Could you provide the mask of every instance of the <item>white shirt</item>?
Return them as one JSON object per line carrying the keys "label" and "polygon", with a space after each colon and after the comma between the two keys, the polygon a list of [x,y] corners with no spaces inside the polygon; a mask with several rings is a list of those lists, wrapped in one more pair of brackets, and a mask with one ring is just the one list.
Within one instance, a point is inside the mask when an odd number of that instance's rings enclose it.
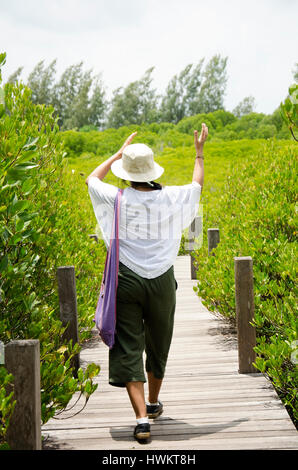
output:
{"label": "white shirt", "polygon": [[[178,186],[165,186],[161,190],[145,191],[140,191],[130,187],[125,188],[121,197],[120,210],[119,237],[119,260],[125,265],[140,276],[148,279],[157,277],[164,273],[173,265],[178,254],[183,230],[189,227],[198,210],[201,191],[201,185],[194,181],[189,184]],[[114,203],[118,188],[93,176],[88,178],[88,189],[94,211],[105,245],[109,249],[114,211]]]}

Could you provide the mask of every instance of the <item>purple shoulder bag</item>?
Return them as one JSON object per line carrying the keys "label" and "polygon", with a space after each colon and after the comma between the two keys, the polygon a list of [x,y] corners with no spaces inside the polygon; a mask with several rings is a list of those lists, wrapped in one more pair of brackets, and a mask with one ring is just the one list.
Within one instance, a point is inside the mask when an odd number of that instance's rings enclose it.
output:
{"label": "purple shoulder bag", "polygon": [[104,271],[98,300],[94,320],[100,336],[102,340],[110,349],[113,347],[115,340],[116,314],[116,301],[118,282],[119,256],[119,229],[120,203],[123,190],[119,188],[115,199],[114,208],[114,215],[110,243],[106,258]]}

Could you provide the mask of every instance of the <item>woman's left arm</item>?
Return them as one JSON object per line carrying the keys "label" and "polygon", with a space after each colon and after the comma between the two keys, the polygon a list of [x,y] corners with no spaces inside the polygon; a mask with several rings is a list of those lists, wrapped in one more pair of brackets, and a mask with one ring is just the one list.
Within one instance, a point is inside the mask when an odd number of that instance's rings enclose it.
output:
{"label": "woman's left arm", "polygon": [[96,177],[102,180],[103,180],[106,175],[110,169],[113,162],[118,159],[122,158],[122,153],[126,146],[130,145],[131,142],[137,133],[138,132],[135,132],[129,136],[121,148],[117,153],[110,157],[98,166],[87,178],[85,182],[88,186],[88,179],[92,176]]}

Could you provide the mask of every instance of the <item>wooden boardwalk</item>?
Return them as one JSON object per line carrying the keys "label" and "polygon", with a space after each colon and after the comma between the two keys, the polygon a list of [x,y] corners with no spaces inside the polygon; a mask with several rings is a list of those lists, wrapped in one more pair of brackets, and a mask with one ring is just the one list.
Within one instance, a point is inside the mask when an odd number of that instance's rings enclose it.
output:
{"label": "wooden boardwalk", "polygon": [[[197,282],[190,280],[190,261],[188,256],[179,256],[174,264],[175,276],[178,282],[176,315],[174,334],[164,381],[160,396],[164,406],[164,413],[155,420],[151,420],[151,441],[145,444],[139,444],[132,436],[135,423],[135,417],[126,390],[110,386],[108,382],[108,348],[96,339],[81,351],[81,363],[83,367],[88,361],[100,364],[101,370],[97,379],[99,387],[91,397],[85,409],[76,416],[65,420],[50,420],[42,429],[45,449],[110,450],[184,449],[195,450],[226,449],[298,449],[298,434],[288,414],[269,381],[260,373],[244,375],[238,373],[238,358],[236,337],[227,322],[207,310],[192,289]],[[81,402],[68,414],[72,414],[81,407]],[[147,383],[145,389],[147,398]]]}

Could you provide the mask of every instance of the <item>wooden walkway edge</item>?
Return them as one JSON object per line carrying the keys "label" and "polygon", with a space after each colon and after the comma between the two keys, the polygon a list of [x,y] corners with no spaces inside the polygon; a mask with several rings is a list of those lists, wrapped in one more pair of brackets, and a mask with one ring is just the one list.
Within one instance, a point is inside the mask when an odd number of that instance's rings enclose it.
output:
{"label": "wooden walkway edge", "polygon": [[[295,427],[269,380],[262,373],[246,374],[238,374],[238,364],[237,341],[227,322],[207,310],[193,290],[198,281],[190,280],[190,256],[178,256],[174,265],[175,275],[178,283],[175,328],[164,381],[160,396],[164,406],[164,413],[155,420],[151,420],[151,440],[145,444],[139,444],[132,435],[135,424],[135,417],[126,390],[110,386],[108,382],[108,348],[98,340],[97,335],[80,354],[82,365],[92,361],[101,365],[101,371],[97,378],[98,388],[91,397],[85,409],[75,417],[60,420],[52,419],[42,427],[43,449],[110,450],[161,450],[180,449],[191,450],[298,449],[298,435]],[[72,416],[83,404],[79,403],[69,412],[62,413],[61,417]],[[147,383],[145,389],[147,399]]]}

